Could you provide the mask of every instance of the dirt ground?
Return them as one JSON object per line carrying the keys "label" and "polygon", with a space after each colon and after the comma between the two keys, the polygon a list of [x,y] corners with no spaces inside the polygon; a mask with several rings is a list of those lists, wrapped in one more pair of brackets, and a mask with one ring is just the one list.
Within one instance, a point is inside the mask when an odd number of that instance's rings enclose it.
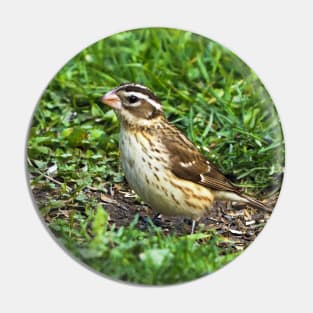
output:
{"label": "dirt ground", "polygon": [[[191,220],[187,218],[177,217],[168,217],[161,215],[154,219],[157,213],[147,206],[139,201],[135,194],[124,185],[116,184],[105,193],[90,189],[85,190],[85,194],[89,197],[101,200],[110,217],[109,224],[115,224],[116,228],[129,225],[134,218],[135,214],[139,214],[138,228],[144,231],[148,227],[149,223],[148,218],[151,218],[156,226],[160,227],[165,234],[185,235],[191,233]],[[244,249],[253,241],[263,228],[271,214],[249,207],[245,204],[234,203],[230,204],[223,201],[215,202],[215,203],[209,214],[203,217],[196,226],[196,230],[204,230],[215,229],[217,233],[223,236],[226,240],[229,247],[230,243],[233,251],[239,251]],[[57,208],[50,210],[45,219],[47,223],[55,216],[62,216],[66,217],[68,211],[73,209],[75,206],[69,204],[69,208]],[[44,192],[37,189],[33,190],[34,198],[39,207],[46,202],[47,199],[54,196],[49,192]],[[274,208],[278,196],[265,201],[269,208]],[[84,208],[75,207],[81,210]]]}
{"label": "dirt ground", "polygon": [[[233,203],[231,204],[224,201],[217,201],[208,215],[203,217],[195,229],[215,229],[217,233],[230,240],[234,245],[233,249],[238,251],[244,249],[253,241],[263,228],[270,216],[269,213],[250,207],[245,204]],[[137,226],[143,230],[147,228],[148,224],[147,218],[150,217],[158,227],[160,227],[165,234],[174,233],[178,235],[184,235],[191,232],[192,221],[188,218],[176,217],[168,217],[161,215],[154,219],[157,213],[150,208],[146,204],[141,204],[136,201],[136,195],[129,190],[122,188],[112,188],[108,194],[99,194],[100,197],[104,204],[106,209],[110,216],[110,223],[114,223],[117,227],[129,225],[136,213],[140,216]],[[263,202],[270,208],[274,208],[277,200],[277,196]]]}

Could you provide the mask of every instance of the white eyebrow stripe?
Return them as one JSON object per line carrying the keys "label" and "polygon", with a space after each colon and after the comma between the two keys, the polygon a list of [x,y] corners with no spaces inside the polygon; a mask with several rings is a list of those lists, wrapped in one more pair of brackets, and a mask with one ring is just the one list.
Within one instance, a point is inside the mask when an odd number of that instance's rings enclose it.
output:
{"label": "white eyebrow stripe", "polygon": [[126,96],[128,97],[132,95],[135,96],[140,99],[147,99],[148,97],[148,96],[142,93],[133,91],[125,91]]}
{"label": "white eyebrow stripe", "polygon": [[[133,95],[140,99],[146,100],[153,105],[156,109],[161,110],[161,106],[160,103],[157,102],[149,97],[149,96],[139,92],[129,91],[127,92],[125,92],[125,94],[127,97]],[[134,107],[139,106],[139,103],[135,103],[133,104],[129,104],[129,106],[133,106]]]}
{"label": "white eyebrow stripe", "polygon": [[154,100],[150,98],[148,100],[149,104],[150,103],[158,110],[162,110],[160,103],[159,103]]}

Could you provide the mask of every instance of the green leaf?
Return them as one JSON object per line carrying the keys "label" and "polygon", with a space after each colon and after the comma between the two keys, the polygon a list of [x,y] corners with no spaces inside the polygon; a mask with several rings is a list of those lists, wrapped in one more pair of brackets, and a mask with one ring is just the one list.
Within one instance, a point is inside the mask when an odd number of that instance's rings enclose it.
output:
{"label": "green leaf", "polygon": [[93,222],[92,227],[93,234],[95,234],[97,238],[98,237],[102,235],[106,232],[107,228],[108,220],[109,217],[107,213],[101,205],[98,205],[96,209],[96,211]]}

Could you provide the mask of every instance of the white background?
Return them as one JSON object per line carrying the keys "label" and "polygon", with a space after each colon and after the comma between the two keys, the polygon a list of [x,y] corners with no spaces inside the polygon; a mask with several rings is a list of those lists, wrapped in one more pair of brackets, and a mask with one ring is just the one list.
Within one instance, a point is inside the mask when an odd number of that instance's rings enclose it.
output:
{"label": "white background", "polygon": [[[0,60],[1,88],[1,163],[1,227],[0,312],[111,312],[207,312],[273,312],[278,310],[284,312],[313,312],[312,299],[312,189],[312,94],[313,88],[312,9],[310,1],[165,1],[56,1],[2,1],[0,10],[1,54]],[[74,55],[97,40],[120,31],[144,26],[168,26],[194,31],[215,40],[229,48],[254,69],[266,86],[275,102],[283,124],[287,149],[286,175],[280,200],[274,213],[266,228],[249,249],[236,260],[215,274],[193,282],[173,287],[153,288],[136,287],[108,280],[86,269],[67,255],[50,236],[40,221],[33,207],[26,183],[24,164],[24,148],[27,129],[35,106],[42,92],[51,78]]]}

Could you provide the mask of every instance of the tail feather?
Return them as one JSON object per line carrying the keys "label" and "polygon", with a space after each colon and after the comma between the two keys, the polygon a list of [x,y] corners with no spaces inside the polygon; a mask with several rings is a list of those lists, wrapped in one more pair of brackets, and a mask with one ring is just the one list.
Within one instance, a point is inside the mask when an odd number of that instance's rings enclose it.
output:
{"label": "tail feather", "polygon": [[272,213],[272,210],[260,201],[245,195],[240,192],[241,191],[233,192],[218,191],[216,192],[215,193],[215,199],[218,200],[227,200],[247,203],[254,207],[270,213]]}
{"label": "tail feather", "polygon": [[260,201],[249,197],[245,195],[241,195],[241,197],[245,199],[246,201],[247,199],[247,203],[248,203],[254,207],[265,211],[269,213],[272,213],[272,210]]}

